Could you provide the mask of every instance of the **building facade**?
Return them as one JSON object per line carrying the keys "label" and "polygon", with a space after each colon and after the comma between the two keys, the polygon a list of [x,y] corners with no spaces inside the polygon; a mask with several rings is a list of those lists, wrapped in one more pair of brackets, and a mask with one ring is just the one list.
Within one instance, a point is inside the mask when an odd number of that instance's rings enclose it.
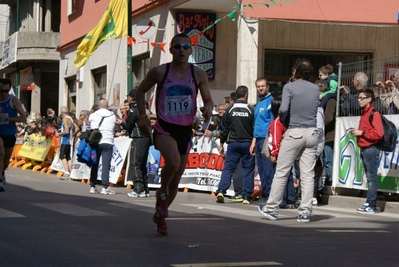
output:
{"label": "building facade", "polygon": [[20,98],[27,112],[33,112],[40,111],[43,115],[48,107],[58,110],[59,54],[56,49],[59,44],[60,10],[60,1],[42,0],[0,0],[0,4],[9,6],[1,10],[8,10],[8,14],[3,14],[3,18],[7,16],[7,26],[0,28],[7,31],[0,47],[1,62],[0,67],[0,73],[4,76],[11,78],[13,87]]}
{"label": "building facade", "polygon": [[[251,88],[249,102],[255,103],[257,99],[254,83],[257,77],[265,76],[271,83],[273,92],[276,96],[290,76],[293,62],[299,57],[308,57],[316,68],[312,80],[317,79],[317,69],[324,65],[350,62],[374,58],[380,58],[396,55],[399,50],[399,31],[397,20],[397,0],[368,1],[366,6],[362,0],[345,1],[311,0],[277,1],[276,5],[268,1],[243,0],[239,6],[236,0],[138,0],[132,1],[132,35],[137,42],[133,45],[133,65],[131,70],[127,68],[127,38],[105,41],[92,55],[86,65],[79,69],[75,69],[73,63],[76,53],[76,48],[84,36],[97,24],[109,3],[105,0],[93,1],[83,1],[61,0],[61,31],[59,51],[61,56],[59,68],[59,105],[68,105],[79,110],[88,109],[102,97],[106,98],[115,105],[122,103],[127,93],[127,71],[133,71],[132,89],[137,86],[151,67],[168,62],[172,59],[168,49],[169,42],[177,32],[183,31],[192,36],[198,35],[198,46],[194,52],[192,60],[209,72],[209,83],[212,95],[216,104],[220,102],[240,85],[245,85]],[[149,37],[144,34],[148,20],[155,31]],[[207,28],[204,37],[200,32]]]}

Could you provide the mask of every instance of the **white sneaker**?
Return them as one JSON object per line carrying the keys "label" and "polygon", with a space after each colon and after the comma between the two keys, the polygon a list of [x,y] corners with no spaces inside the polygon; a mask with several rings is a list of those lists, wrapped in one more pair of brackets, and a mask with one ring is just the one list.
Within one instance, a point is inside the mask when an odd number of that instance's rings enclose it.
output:
{"label": "white sneaker", "polygon": [[317,198],[313,198],[312,201],[312,206],[316,207],[317,205],[318,207],[318,203]]}
{"label": "white sneaker", "polygon": [[97,194],[98,192],[95,187],[91,187],[89,193],[92,194]]}
{"label": "white sneaker", "polygon": [[147,196],[147,193],[143,191],[144,192],[139,193],[139,194],[133,191],[129,193],[126,194],[130,197],[135,198],[144,198],[149,196],[149,193]]}
{"label": "white sneaker", "polygon": [[70,177],[70,173],[65,172],[60,178],[60,180],[66,180]]}
{"label": "white sneaker", "polygon": [[101,194],[106,195],[113,195],[117,193],[114,191],[109,187],[107,189],[103,188],[102,189]]}

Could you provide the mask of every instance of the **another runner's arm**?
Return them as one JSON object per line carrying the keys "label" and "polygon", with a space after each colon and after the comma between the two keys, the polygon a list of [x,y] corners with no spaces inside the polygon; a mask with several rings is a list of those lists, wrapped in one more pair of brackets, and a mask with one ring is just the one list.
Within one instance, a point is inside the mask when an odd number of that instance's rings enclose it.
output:
{"label": "another runner's arm", "polygon": [[202,115],[206,118],[210,118],[212,115],[213,105],[214,105],[209,88],[208,83],[208,77],[206,73],[202,70],[197,67],[195,67],[195,73],[197,81],[198,86],[201,94],[202,99],[204,103],[204,110],[202,111]]}
{"label": "another runner's arm", "polygon": [[25,123],[26,121],[26,113],[23,108],[22,105],[22,104],[18,98],[14,97],[12,99],[12,104],[14,108],[19,114],[17,117],[12,117],[8,118],[8,121],[11,122],[21,122]]}

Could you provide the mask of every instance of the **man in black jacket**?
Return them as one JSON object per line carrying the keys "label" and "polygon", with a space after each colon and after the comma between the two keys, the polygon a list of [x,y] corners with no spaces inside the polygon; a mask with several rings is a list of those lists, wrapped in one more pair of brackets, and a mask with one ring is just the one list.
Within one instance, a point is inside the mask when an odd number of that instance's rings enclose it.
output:
{"label": "man in black jacket", "polygon": [[137,110],[137,104],[135,99],[137,90],[134,89],[129,92],[128,96],[131,97],[130,108],[126,122],[126,128],[129,133],[129,137],[133,139],[131,144],[130,157],[130,161],[128,173],[128,181],[133,181],[133,191],[126,194],[130,197],[136,198],[139,197],[149,197],[147,170],[147,161],[149,148],[151,144],[151,139],[150,135],[144,134],[140,131],[138,126],[139,120],[139,114]]}
{"label": "man in black jacket", "polygon": [[220,146],[219,150],[221,155],[224,155],[224,143],[228,144],[224,167],[219,184],[217,192],[217,198],[216,202],[220,203],[224,203],[224,196],[231,183],[232,176],[241,158],[243,181],[242,190],[243,204],[251,204],[252,196],[254,185],[254,173],[255,159],[250,152],[250,148],[253,137],[254,117],[254,111],[252,107],[248,106],[247,102],[248,96],[248,88],[245,86],[239,86],[236,91],[237,95],[237,100],[233,105],[228,108],[223,116],[222,123],[222,129],[220,133]]}

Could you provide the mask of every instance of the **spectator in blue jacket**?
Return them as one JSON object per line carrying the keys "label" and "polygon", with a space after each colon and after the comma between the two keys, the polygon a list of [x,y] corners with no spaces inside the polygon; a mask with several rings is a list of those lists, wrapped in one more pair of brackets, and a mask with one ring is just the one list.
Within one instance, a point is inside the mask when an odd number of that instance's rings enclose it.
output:
{"label": "spectator in blue jacket", "polygon": [[255,112],[255,122],[253,134],[253,138],[252,143],[250,149],[251,154],[256,156],[256,162],[258,169],[259,176],[261,181],[262,192],[262,196],[260,202],[266,202],[269,197],[272,182],[274,175],[274,169],[273,164],[268,158],[262,157],[261,152],[263,145],[265,141],[269,126],[271,122],[274,118],[271,107],[271,103],[273,99],[272,95],[269,91],[269,86],[267,82],[266,78],[258,78],[255,83],[258,94],[260,101],[256,105],[254,110]]}

